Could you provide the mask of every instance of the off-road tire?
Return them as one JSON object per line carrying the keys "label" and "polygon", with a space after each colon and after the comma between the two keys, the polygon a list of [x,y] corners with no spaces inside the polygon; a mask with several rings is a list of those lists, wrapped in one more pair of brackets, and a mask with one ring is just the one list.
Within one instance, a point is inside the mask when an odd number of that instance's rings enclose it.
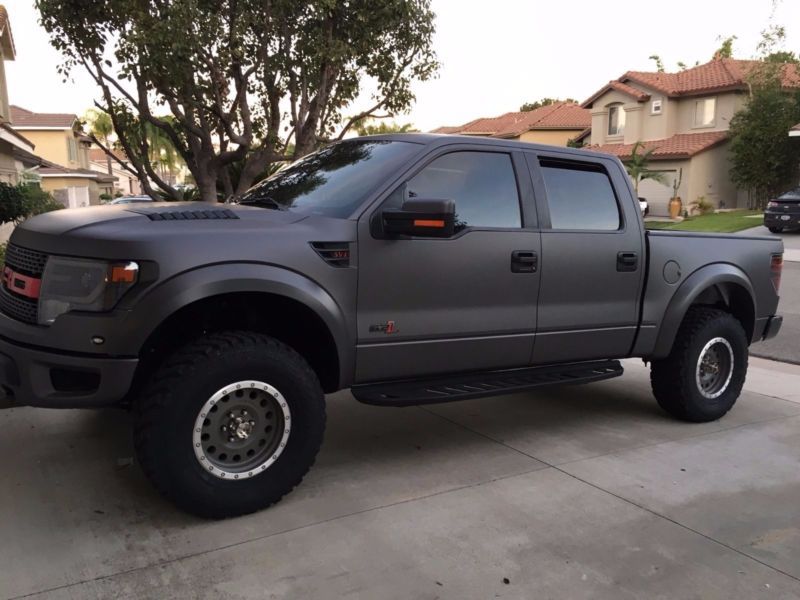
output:
{"label": "off-road tire", "polygon": [[[722,310],[705,307],[691,307],[687,313],[680,327],[669,356],[663,359],[653,361],[651,367],[651,386],[656,399],[661,408],[677,419],[693,422],[707,422],[719,419],[731,409],[740,395],[747,371],[748,359],[748,344],[745,332],[740,322],[729,313]],[[733,361],[730,380],[717,398],[705,397],[698,382],[697,371],[701,353],[706,345],[715,338],[722,338],[730,345]]]}
{"label": "off-road tire", "polygon": [[782,232],[783,231],[783,227],[768,227],[768,230],[773,233],[778,234]]}
{"label": "off-road tire", "polygon": [[[242,331],[227,331],[205,335],[178,350],[164,361],[134,405],[134,443],[139,464],[146,475],[163,495],[184,511],[205,518],[226,518],[254,512],[275,503],[299,484],[312,465],[322,442],[326,419],[324,395],[317,377],[304,359],[290,347],[266,335]],[[210,474],[195,453],[193,439],[195,422],[204,405],[215,392],[243,379],[267,382],[282,394],[291,411],[291,428],[279,457],[254,477],[225,480]]]}

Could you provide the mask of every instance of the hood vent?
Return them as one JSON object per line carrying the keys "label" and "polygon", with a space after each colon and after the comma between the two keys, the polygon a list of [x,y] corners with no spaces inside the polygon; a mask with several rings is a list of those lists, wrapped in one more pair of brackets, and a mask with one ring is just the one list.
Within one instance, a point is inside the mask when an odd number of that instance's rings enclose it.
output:
{"label": "hood vent", "polygon": [[350,246],[349,242],[311,242],[312,247],[325,262],[332,266],[341,268],[350,266]]}
{"label": "hood vent", "polygon": [[166,206],[129,209],[132,212],[144,215],[152,221],[195,220],[216,220],[239,219],[236,213],[229,209],[212,207],[203,209],[196,204],[184,207],[172,207]]}

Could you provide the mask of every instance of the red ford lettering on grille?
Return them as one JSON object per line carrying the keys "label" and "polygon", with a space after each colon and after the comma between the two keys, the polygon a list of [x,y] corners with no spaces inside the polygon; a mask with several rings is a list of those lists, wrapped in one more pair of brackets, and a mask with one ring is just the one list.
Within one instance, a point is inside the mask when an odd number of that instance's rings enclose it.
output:
{"label": "red ford lettering on grille", "polygon": [[17,294],[34,299],[38,299],[40,294],[41,280],[39,279],[23,275],[14,271],[10,267],[6,266],[3,271],[3,283],[7,289]]}

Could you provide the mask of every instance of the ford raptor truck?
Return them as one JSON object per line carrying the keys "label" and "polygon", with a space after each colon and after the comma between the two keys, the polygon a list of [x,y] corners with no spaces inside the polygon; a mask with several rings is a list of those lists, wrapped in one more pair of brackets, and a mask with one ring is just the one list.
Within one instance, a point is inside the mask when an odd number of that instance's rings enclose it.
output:
{"label": "ford raptor truck", "polygon": [[746,379],[749,345],[777,335],[783,319],[777,314],[783,247],[780,239],[646,230],[629,180],[619,159],[594,152],[501,140],[417,134],[353,138],[332,144],[267,178],[233,203],[146,203],[61,210],[31,218],[15,229],[8,244],[0,289],[0,380],[6,405],[63,408],[122,406],[134,412],[134,446],[143,472],[166,497],[188,512],[214,519],[243,514],[271,505],[297,486],[316,458],[326,425],[325,395],[348,387],[357,401],[389,407],[434,403],[531,390],[544,385],[587,383],[623,375],[620,359],[639,356],[651,365],[652,390],[658,405],[675,418],[693,422],[717,420],[732,408]]}

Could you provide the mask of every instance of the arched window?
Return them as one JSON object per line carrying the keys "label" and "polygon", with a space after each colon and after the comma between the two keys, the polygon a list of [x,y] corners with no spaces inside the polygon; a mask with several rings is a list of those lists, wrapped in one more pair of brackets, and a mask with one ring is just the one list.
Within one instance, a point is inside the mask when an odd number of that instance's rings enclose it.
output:
{"label": "arched window", "polygon": [[608,136],[616,136],[623,135],[625,126],[625,112],[622,103],[608,105]]}

